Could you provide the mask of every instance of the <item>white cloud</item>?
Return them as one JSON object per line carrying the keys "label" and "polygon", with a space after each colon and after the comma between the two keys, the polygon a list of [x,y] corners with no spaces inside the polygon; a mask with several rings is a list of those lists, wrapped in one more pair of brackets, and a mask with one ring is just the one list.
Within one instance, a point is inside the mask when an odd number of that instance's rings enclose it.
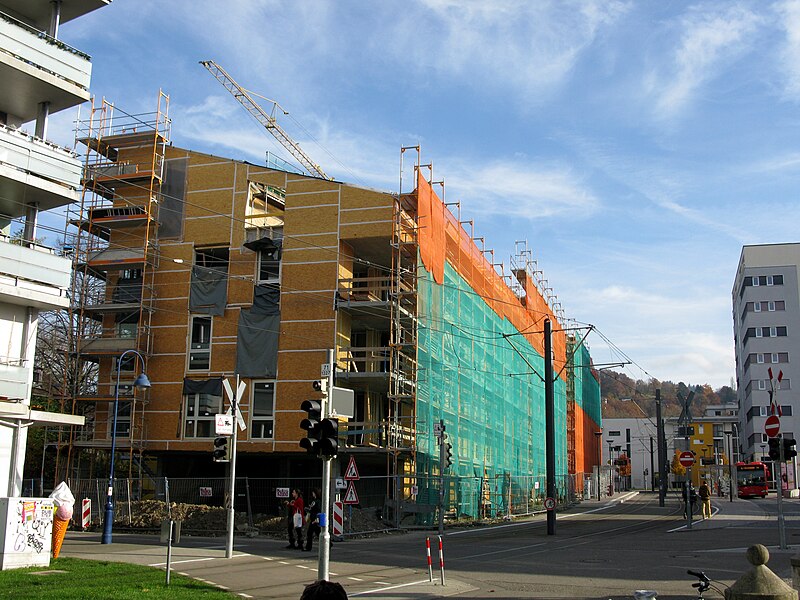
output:
{"label": "white cloud", "polygon": [[702,7],[690,8],[677,25],[682,34],[672,57],[671,63],[665,72],[654,71],[648,74],[645,87],[649,90],[649,95],[655,98],[655,111],[658,118],[670,118],[681,112],[692,100],[702,86],[708,81],[720,75],[723,69],[733,60],[750,49],[754,33],[762,20],[760,16],[742,6],[725,4],[722,10],[706,10]]}
{"label": "white cloud", "polygon": [[784,46],[781,53],[782,67],[786,74],[785,93],[787,97],[796,101],[800,99],[800,0],[788,0],[779,4],[777,8],[786,36]]}
{"label": "white cloud", "polygon": [[550,217],[589,217],[600,208],[600,203],[592,191],[570,169],[563,167],[548,168],[511,161],[499,161],[481,166],[469,168],[463,167],[448,168],[445,177],[454,183],[447,190],[455,192],[455,196],[463,199],[470,212],[484,215],[513,217],[532,220]]}

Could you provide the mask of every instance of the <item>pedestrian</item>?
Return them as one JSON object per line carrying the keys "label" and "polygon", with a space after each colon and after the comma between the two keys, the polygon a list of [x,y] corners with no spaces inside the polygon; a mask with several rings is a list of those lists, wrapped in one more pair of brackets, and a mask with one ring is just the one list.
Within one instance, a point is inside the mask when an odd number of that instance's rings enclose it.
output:
{"label": "pedestrian", "polygon": [[700,498],[702,506],[702,511],[703,519],[710,518],[711,516],[711,491],[709,486],[705,480],[703,480],[698,490],[698,494]]}
{"label": "pedestrian", "polygon": [[332,582],[324,580],[318,580],[306,586],[299,600],[348,600],[347,594],[342,585],[337,582]]}
{"label": "pedestrian", "polygon": [[[302,539],[302,533],[304,506],[302,495],[299,489],[294,488],[291,493],[291,500],[285,501],[287,508],[287,528],[289,543],[286,548],[296,548],[302,550],[303,546]],[[298,541],[295,547],[295,537]]]}
{"label": "pedestrian", "polygon": [[306,519],[308,523],[306,535],[306,544],[304,550],[308,552],[312,550],[314,536],[319,537],[321,530],[319,523],[319,515],[320,511],[319,500],[319,491],[315,489],[310,492],[309,504],[305,507]]}
{"label": "pedestrian", "polygon": [[696,492],[691,483],[692,482],[687,482],[683,489],[684,511],[684,518],[686,518],[692,514],[696,500],[697,496]]}

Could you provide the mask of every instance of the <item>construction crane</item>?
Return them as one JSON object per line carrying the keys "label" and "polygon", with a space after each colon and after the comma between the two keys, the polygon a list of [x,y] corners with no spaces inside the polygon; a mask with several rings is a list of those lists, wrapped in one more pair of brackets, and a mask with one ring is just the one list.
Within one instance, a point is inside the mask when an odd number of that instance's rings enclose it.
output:
{"label": "construction crane", "polygon": [[273,135],[276,139],[309,173],[327,179],[331,179],[300,147],[277,123],[275,115],[277,108],[285,114],[289,114],[275,101],[264,98],[272,104],[272,109],[270,114],[258,104],[245,89],[240,86],[224,69],[212,60],[199,61],[233,96],[267,131]]}

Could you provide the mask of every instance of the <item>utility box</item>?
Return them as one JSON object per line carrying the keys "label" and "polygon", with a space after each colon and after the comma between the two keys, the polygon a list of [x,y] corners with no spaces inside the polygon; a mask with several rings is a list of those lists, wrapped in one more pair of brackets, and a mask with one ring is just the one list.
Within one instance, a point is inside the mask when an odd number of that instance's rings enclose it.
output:
{"label": "utility box", "polygon": [[50,566],[54,502],[52,498],[2,497],[0,501],[0,540],[2,540],[2,550],[0,554],[0,570],[37,566]]}

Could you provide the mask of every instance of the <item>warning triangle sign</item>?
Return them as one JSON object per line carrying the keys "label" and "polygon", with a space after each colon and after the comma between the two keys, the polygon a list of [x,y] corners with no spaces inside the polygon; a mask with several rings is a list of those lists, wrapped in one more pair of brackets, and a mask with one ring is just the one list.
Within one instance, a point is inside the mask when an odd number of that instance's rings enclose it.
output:
{"label": "warning triangle sign", "polygon": [[348,481],[354,481],[360,479],[354,456],[351,456],[344,476],[344,479]]}
{"label": "warning triangle sign", "polygon": [[343,500],[343,504],[358,504],[359,500],[353,482],[351,481],[348,488]]}

